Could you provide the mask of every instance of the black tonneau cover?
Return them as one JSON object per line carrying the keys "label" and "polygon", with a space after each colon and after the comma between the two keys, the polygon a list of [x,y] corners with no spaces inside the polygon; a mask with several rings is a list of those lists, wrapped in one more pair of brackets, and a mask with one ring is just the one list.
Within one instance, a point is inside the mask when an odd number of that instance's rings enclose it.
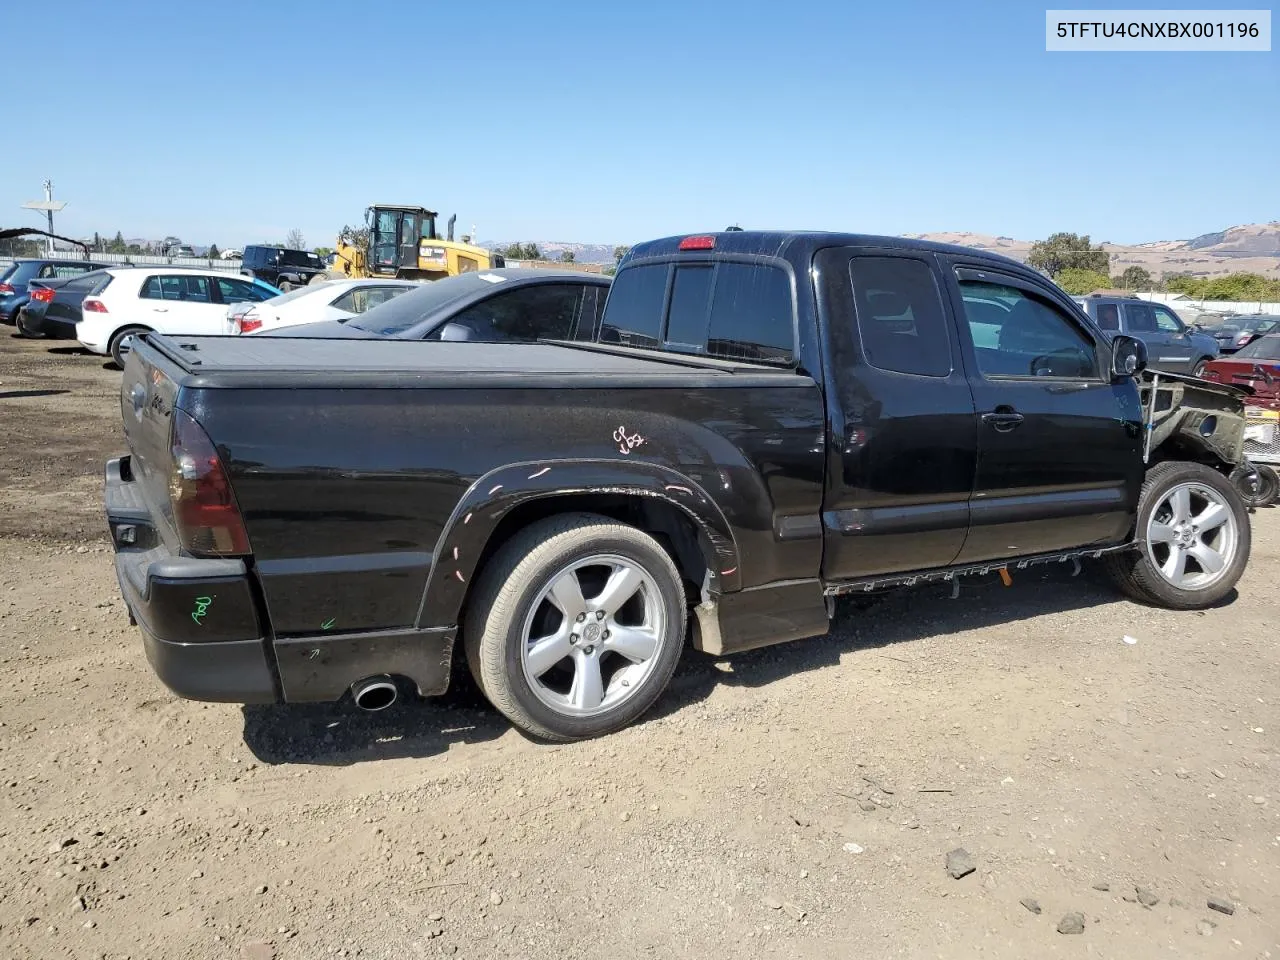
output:
{"label": "black tonneau cover", "polygon": [[177,369],[181,386],[279,388],[332,386],[369,387],[527,386],[532,384],[568,386],[652,386],[678,384],[685,386],[812,386],[814,381],[791,370],[778,370],[737,362],[584,344],[440,342],[369,339],[320,339],[229,336],[170,336],[147,334],[144,341]]}

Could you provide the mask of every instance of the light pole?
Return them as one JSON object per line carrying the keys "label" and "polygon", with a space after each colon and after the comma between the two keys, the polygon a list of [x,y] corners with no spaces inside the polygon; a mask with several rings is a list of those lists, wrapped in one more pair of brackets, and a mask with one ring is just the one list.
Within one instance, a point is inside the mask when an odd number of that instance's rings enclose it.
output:
{"label": "light pole", "polygon": [[[22,208],[45,212],[47,219],[47,230],[50,235],[54,232],[53,214],[60,211],[66,206],[66,202],[52,200],[52,194],[53,182],[49,179],[45,179],[42,184],[45,192],[45,200],[23,203]],[[54,249],[54,240],[52,236],[46,238],[46,249],[47,255],[52,256]]]}

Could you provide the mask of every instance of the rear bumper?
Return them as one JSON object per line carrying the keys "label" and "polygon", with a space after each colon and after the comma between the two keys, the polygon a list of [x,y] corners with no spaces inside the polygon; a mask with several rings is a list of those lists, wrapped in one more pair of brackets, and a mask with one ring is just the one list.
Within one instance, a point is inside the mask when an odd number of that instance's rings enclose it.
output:
{"label": "rear bumper", "polygon": [[146,656],[162,682],[178,695],[189,699],[249,703],[276,702],[277,689],[247,570],[243,560],[191,558],[177,555],[162,542],[150,511],[130,475],[130,457],[111,459],[106,465],[105,508],[115,551],[115,570],[122,595],[141,632]]}
{"label": "rear bumper", "polygon": [[407,677],[424,696],[444,693],[449,684],[455,629],[444,629],[335,633],[273,639],[254,573],[243,559],[212,559],[181,556],[163,544],[151,512],[131,475],[130,457],[113,458],[106,464],[105,507],[113,542],[117,578],[124,599],[141,632],[147,659],[162,682],[177,695],[192,700],[241,703],[329,701],[341,699],[355,681],[381,674]]}
{"label": "rear bumper", "polygon": [[30,336],[42,336],[55,339],[76,339],[76,324],[72,321],[50,318],[42,311],[33,311],[29,306],[19,312],[15,324],[20,331]]}

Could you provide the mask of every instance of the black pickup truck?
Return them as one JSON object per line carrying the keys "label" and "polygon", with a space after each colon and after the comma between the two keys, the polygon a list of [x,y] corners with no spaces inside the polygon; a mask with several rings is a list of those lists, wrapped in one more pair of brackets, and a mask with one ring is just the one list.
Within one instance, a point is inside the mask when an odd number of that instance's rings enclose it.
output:
{"label": "black pickup truck", "polygon": [[566,740],[602,734],[635,721],[661,694],[685,645],[721,655],[826,633],[838,595],[1037,564],[1100,557],[1130,597],[1178,610],[1208,607],[1232,591],[1250,555],[1250,519],[1228,476],[1242,467],[1243,391],[1184,377],[1144,373],[1144,345],[1120,334],[1108,339],[1062,290],[1015,261],[958,247],[856,234],[730,232],[645,242],[622,260],[595,342],[514,344],[149,336],[131,352],[122,383],[122,415],[130,454],[108,462],[105,498],[120,585],[156,673],[182,697],[238,702],[329,701],[349,696],[367,710],[390,705],[399,689],[444,693],[458,646],[484,693],[514,723],[540,736]]}

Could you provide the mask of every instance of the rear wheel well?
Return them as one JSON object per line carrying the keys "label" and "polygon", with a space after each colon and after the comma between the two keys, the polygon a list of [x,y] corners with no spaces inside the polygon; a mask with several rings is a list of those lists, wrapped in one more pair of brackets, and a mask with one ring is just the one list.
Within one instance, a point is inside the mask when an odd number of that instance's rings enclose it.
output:
{"label": "rear wheel well", "polygon": [[[673,559],[684,583],[687,597],[693,602],[699,600],[712,547],[691,517],[677,506],[657,497],[620,494],[583,494],[537,498],[516,506],[504,516],[490,536],[481,554],[473,581],[497,551],[514,535],[534,522],[562,513],[581,512],[596,514],[633,526],[654,536]],[[472,597],[469,590],[463,606],[463,610]]]}

